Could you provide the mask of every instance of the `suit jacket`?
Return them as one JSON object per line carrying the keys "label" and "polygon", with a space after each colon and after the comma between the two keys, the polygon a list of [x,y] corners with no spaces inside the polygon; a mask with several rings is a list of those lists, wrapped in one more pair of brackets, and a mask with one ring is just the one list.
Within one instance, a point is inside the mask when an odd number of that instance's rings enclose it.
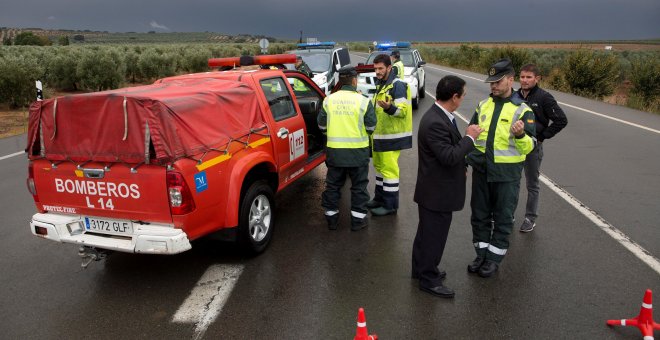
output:
{"label": "suit jacket", "polygon": [[418,137],[418,172],[414,197],[414,201],[427,209],[434,211],[448,212],[461,210],[464,206],[466,187],[466,165],[465,156],[474,149],[473,140],[466,136],[462,137],[460,133],[453,125],[443,110],[435,104],[424,114],[419,126]]}

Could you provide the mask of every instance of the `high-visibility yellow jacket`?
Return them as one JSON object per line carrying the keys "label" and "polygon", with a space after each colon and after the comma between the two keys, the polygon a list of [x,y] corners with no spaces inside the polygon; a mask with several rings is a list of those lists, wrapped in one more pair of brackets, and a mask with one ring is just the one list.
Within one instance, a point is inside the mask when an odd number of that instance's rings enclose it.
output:
{"label": "high-visibility yellow jacket", "polygon": [[[471,120],[470,124],[477,124],[484,130],[475,141],[475,150],[468,154],[467,161],[475,170],[486,173],[489,182],[511,181],[520,179],[522,169],[526,155],[532,151],[536,144],[534,118],[533,112],[515,92],[511,96],[505,99],[491,96],[479,103]],[[511,132],[511,127],[517,120],[523,120],[525,133],[520,137],[514,136]]]}
{"label": "high-visibility yellow jacket", "polygon": [[397,69],[397,74],[396,74],[399,79],[404,80],[405,73],[403,61],[399,60],[398,61],[392,64],[393,69],[395,66]]}
{"label": "high-visibility yellow jacket", "polygon": [[[411,93],[410,88],[407,83],[396,77],[395,73],[391,71],[388,79],[382,84],[378,84],[373,101],[378,123],[372,136],[373,140],[373,151],[377,152],[394,151],[412,148],[412,114]],[[386,111],[376,103],[380,100],[391,102],[390,108]]]}

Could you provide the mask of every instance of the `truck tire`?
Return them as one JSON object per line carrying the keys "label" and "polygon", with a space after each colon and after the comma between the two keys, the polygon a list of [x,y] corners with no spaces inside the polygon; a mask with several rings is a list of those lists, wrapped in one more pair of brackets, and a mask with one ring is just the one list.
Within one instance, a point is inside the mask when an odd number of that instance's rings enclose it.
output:
{"label": "truck tire", "polygon": [[252,183],[245,192],[241,200],[241,204],[239,214],[239,241],[245,250],[250,253],[257,254],[263,252],[267,246],[272,236],[274,221],[274,195],[272,189],[265,180],[259,180]]}

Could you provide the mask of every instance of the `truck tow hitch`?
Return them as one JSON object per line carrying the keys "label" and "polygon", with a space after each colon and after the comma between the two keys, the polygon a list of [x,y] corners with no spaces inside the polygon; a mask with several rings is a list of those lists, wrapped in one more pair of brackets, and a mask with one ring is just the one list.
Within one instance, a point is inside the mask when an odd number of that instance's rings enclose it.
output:
{"label": "truck tow hitch", "polygon": [[82,260],[81,267],[85,270],[92,261],[100,261],[106,258],[109,252],[105,250],[97,250],[96,248],[87,246],[81,246],[78,251],[78,255],[80,256]]}

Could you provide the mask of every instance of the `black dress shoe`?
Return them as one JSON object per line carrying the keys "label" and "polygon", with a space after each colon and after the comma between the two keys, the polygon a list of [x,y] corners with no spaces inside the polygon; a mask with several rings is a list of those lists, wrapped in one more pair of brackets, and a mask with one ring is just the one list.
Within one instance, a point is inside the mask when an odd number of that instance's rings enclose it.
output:
{"label": "black dress shoe", "polygon": [[490,277],[498,271],[499,265],[498,263],[488,260],[486,260],[483,265],[479,268],[479,273],[477,274],[481,277],[486,278]]}
{"label": "black dress shoe", "polygon": [[482,265],[484,264],[485,258],[486,257],[478,256],[477,256],[474,261],[470,264],[468,265],[467,269],[469,273],[477,273]]}
{"label": "black dress shoe", "polygon": [[451,288],[441,285],[433,287],[428,287],[421,285],[420,284],[419,289],[435,296],[446,298],[453,298],[455,294],[455,293]]}
{"label": "black dress shoe", "polygon": [[[439,270],[438,277],[440,279],[444,279],[446,276],[446,271],[442,270],[440,272]],[[414,272],[411,274],[411,278],[414,279],[419,279],[419,274]]]}

